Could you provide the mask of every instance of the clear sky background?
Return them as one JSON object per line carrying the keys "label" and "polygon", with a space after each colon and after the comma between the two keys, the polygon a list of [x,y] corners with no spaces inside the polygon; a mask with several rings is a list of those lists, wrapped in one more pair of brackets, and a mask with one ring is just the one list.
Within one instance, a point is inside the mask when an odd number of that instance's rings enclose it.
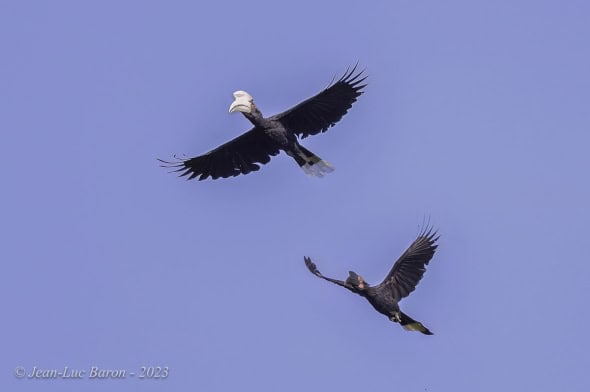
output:
{"label": "clear sky background", "polygon": [[[586,391],[590,389],[588,318],[590,161],[590,4],[586,1],[394,1],[384,2],[170,1],[5,1],[0,2],[1,258],[0,291],[1,316],[0,383],[3,391],[191,390],[196,391],[280,390],[499,391]],[[173,154],[199,155],[251,128],[242,114],[227,114],[234,90],[248,90],[265,116],[275,114],[316,93],[358,61],[367,70],[369,86],[349,113],[327,133],[304,140],[304,145],[337,167],[325,179],[310,178],[282,153],[256,173],[219,181],[187,182],[159,168],[156,158],[171,158]],[[441,233],[438,250],[417,290],[400,304],[403,310],[435,332],[434,337],[406,331],[374,311],[365,300],[308,273],[302,259],[309,254],[324,274],[343,280],[351,269],[378,284],[427,218]],[[169,366],[167,380],[19,380],[12,375],[16,367],[52,369],[101,367],[139,372],[142,366]]]}

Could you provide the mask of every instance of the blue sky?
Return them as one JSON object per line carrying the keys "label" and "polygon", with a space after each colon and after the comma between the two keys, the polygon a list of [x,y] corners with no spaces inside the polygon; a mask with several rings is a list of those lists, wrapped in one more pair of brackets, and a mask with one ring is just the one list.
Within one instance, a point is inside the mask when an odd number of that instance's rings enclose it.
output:
{"label": "blue sky", "polygon": [[[186,390],[349,390],[370,389],[410,391],[586,390],[590,387],[587,300],[590,269],[585,249],[588,235],[590,94],[590,5],[582,1],[395,1],[378,3],[297,1],[202,2],[108,1],[94,2],[63,1],[43,2],[3,1],[0,5],[0,112],[2,170],[0,303],[2,308],[0,384],[11,391]],[[265,115],[275,114],[318,92],[357,61],[367,70],[370,85],[349,113],[330,132],[304,140],[304,145],[337,168],[324,179],[309,178],[283,153],[256,173],[220,181],[186,182],[158,167],[156,158],[201,154],[251,127],[244,117],[227,113],[235,89],[247,90]],[[402,309],[434,331],[434,337],[407,332],[374,311],[363,299],[314,277],[304,268],[303,255],[311,256],[325,275],[343,279],[351,269],[378,284],[395,260],[414,239],[426,216],[441,233],[438,250],[417,290],[401,303]],[[167,380],[19,380],[12,375],[16,367],[138,370],[143,366],[167,366],[171,372]]]}

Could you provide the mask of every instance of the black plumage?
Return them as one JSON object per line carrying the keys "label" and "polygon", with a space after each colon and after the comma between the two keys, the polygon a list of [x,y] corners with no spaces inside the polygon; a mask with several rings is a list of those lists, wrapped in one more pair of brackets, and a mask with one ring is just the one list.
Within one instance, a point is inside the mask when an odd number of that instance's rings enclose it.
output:
{"label": "black plumage", "polygon": [[392,321],[400,323],[405,329],[419,331],[427,335],[432,335],[431,331],[419,322],[414,320],[402,312],[398,304],[400,300],[406,297],[416,288],[437,248],[436,242],[440,236],[430,228],[425,228],[410,246],[395,263],[384,280],[376,286],[371,286],[359,275],[349,270],[349,275],[345,282],[323,276],[309,257],[304,257],[306,266],[314,275],[343,287],[366,298],[377,311],[385,315]]}
{"label": "black plumage", "polygon": [[292,157],[306,173],[320,177],[333,170],[332,166],[302,146],[298,140],[325,131],[336,124],[348,111],[361,94],[366,84],[361,84],[367,77],[362,75],[363,71],[356,72],[356,66],[351,70],[346,72],[342,77],[314,96],[279,114],[265,118],[254,103],[252,97],[244,91],[234,92],[235,101],[230,108],[230,112],[239,111],[255,126],[247,132],[220,146],[202,155],[187,159],[178,159],[174,162],[160,160],[164,167],[170,167],[189,179],[198,178],[198,180],[224,178],[259,170],[260,166],[267,163],[282,150]]}

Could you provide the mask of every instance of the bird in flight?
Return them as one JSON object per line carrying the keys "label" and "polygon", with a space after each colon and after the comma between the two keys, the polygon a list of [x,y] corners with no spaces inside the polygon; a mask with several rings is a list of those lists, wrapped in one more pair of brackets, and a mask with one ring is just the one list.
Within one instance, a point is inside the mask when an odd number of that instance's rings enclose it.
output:
{"label": "bird in flight", "polygon": [[229,109],[229,113],[240,112],[254,125],[252,129],[228,142],[202,155],[186,159],[178,159],[173,162],[158,160],[166,167],[173,168],[181,177],[185,175],[189,179],[197,178],[203,180],[209,177],[214,179],[231,177],[259,170],[261,164],[265,164],[281,150],[293,158],[296,162],[307,174],[320,177],[334,170],[331,165],[301,145],[298,140],[325,131],[336,124],[348,111],[352,105],[363,92],[365,76],[362,71],[356,73],[356,66],[346,72],[342,77],[314,96],[279,114],[265,118],[255,104],[251,95],[244,91],[233,92],[234,100]]}
{"label": "bird in flight", "polygon": [[400,323],[405,330],[418,331],[431,336],[432,332],[421,323],[413,319],[401,311],[398,303],[413,291],[421,279],[429,262],[433,256],[437,247],[436,242],[439,237],[436,232],[426,226],[415,240],[395,263],[382,283],[372,287],[359,275],[349,270],[349,275],[345,282],[323,276],[309,257],[303,257],[307,268],[316,276],[343,287],[367,299],[374,308],[394,322]]}

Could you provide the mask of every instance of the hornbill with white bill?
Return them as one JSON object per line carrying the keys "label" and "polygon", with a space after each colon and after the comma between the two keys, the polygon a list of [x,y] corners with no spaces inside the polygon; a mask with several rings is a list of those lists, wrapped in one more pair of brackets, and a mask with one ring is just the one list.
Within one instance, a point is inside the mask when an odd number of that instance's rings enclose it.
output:
{"label": "hornbill with white bill", "polygon": [[323,276],[309,257],[304,257],[305,264],[314,275],[343,287],[367,299],[374,308],[394,322],[400,323],[405,330],[418,331],[431,336],[432,332],[421,323],[411,318],[401,311],[398,302],[413,291],[421,279],[429,262],[433,256],[437,247],[436,242],[440,236],[430,228],[425,228],[410,246],[395,263],[383,282],[375,286],[371,286],[359,275],[349,270],[349,275],[345,282]]}
{"label": "hornbill with white bill", "polygon": [[229,113],[240,112],[254,125],[252,129],[228,142],[202,155],[186,159],[178,159],[174,162],[160,160],[164,167],[170,167],[189,179],[197,178],[203,180],[209,177],[213,179],[231,177],[259,170],[261,164],[265,164],[282,150],[294,159],[301,168],[308,174],[320,177],[334,170],[331,165],[301,145],[298,140],[325,131],[336,124],[348,111],[352,105],[363,92],[365,76],[362,71],[356,73],[356,65],[352,70],[348,70],[342,77],[314,96],[279,114],[265,118],[255,104],[251,95],[244,91],[237,91],[233,93],[235,99],[229,109]]}

